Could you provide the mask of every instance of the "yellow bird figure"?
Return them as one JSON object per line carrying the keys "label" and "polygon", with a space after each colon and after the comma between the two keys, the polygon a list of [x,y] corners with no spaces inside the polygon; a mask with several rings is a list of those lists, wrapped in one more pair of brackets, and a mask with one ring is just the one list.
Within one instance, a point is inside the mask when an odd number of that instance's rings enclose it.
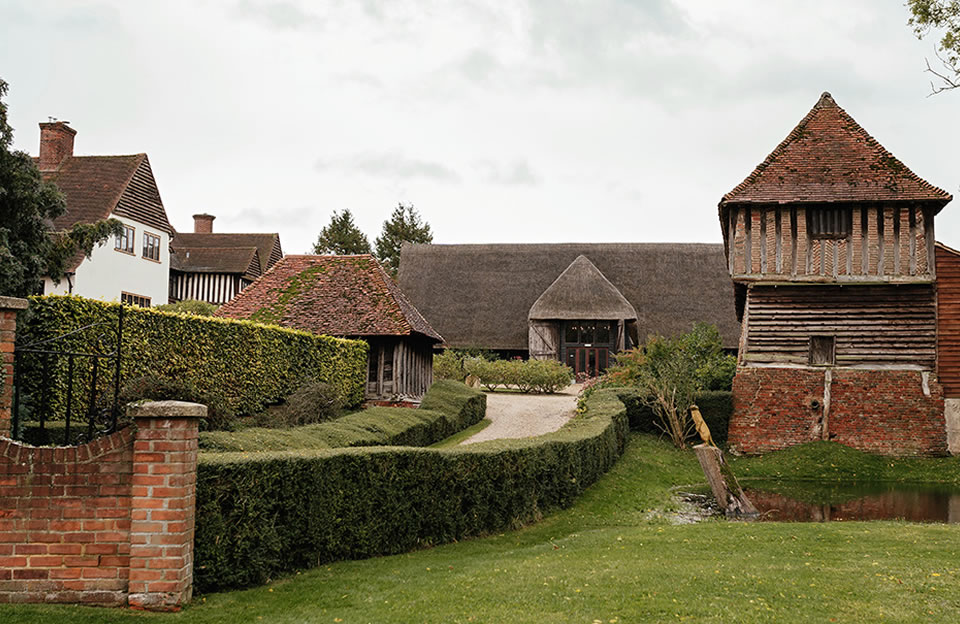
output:
{"label": "yellow bird figure", "polygon": [[690,408],[692,418],[697,432],[706,445],[716,447],[716,446],[712,439],[710,431],[699,410],[698,406],[694,404]]}

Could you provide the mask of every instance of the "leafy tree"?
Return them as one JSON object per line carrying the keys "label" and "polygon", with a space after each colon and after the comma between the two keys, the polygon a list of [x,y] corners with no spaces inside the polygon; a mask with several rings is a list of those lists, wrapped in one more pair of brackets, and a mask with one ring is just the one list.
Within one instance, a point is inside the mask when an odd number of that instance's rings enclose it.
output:
{"label": "leafy tree", "polygon": [[384,222],[381,234],[375,241],[376,249],[376,255],[380,261],[394,276],[399,268],[401,246],[404,242],[415,243],[432,243],[433,237],[430,226],[422,220],[412,204],[406,205],[400,202],[398,206],[392,213],[390,219]]}
{"label": "leafy tree", "polygon": [[313,253],[320,254],[349,255],[364,254],[371,254],[371,247],[368,238],[355,224],[350,210],[346,209],[341,212],[334,211],[329,224],[324,227],[313,246]]}
{"label": "leafy tree", "polygon": [[616,355],[616,365],[609,369],[603,385],[638,387],[641,402],[652,409],[657,419],[655,423],[671,440],[677,448],[684,448],[686,441],[695,430],[689,412],[696,395],[703,390],[730,389],[737,359],[723,353],[720,335],[716,327],[705,323],[697,323],[691,332],[671,337],[651,336],[644,346]]}
{"label": "leafy tree", "polygon": [[930,82],[933,94],[960,87],[960,0],[908,0],[907,5],[911,14],[908,24],[912,27],[918,38],[923,38],[935,29],[945,31],[937,45],[935,53],[943,68],[934,70],[927,61],[927,70],[940,81],[940,85]]}
{"label": "leafy tree", "polygon": [[26,296],[34,292],[44,275],[58,281],[64,276],[68,261],[81,250],[89,257],[93,247],[122,232],[122,224],[116,219],[103,220],[92,224],[78,224],[64,232],[52,232],[50,223],[66,211],[64,198],[55,185],[44,181],[29,155],[21,151],[11,151],[13,131],[7,120],[7,105],[2,101],[8,90],[8,84],[0,78],[0,216],[0,295],[13,296]]}

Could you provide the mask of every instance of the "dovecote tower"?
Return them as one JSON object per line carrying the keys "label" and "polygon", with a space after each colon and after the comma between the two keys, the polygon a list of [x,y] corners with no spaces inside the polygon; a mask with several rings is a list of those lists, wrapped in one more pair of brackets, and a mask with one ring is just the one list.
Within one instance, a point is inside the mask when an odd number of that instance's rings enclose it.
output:
{"label": "dovecote tower", "polygon": [[889,454],[940,454],[947,451],[942,392],[936,378],[937,321],[934,242],[934,217],[953,197],[920,178],[869,135],[825,92],[810,112],[756,169],[722,199],[718,207],[729,271],[735,285],[737,312],[742,326],[729,441],[743,452],[763,452],[815,440],[834,440],[864,450]]}

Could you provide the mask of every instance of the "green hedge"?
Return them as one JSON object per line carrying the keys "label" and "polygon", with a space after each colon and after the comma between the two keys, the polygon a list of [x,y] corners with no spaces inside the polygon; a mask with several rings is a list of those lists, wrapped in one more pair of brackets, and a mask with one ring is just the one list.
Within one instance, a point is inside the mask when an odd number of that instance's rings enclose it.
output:
{"label": "green hedge", "polygon": [[249,428],[234,432],[221,431],[200,433],[200,448],[209,451],[270,451],[304,449],[324,449],[346,447],[388,445],[403,446],[429,446],[481,421],[485,417],[486,395],[461,383],[450,381],[439,381],[430,388],[418,409],[402,408],[374,407],[330,421],[287,429]]}
{"label": "green hedge", "polygon": [[[732,391],[705,391],[696,396],[696,402],[716,444],[721,445],[727,442],[729,420],[732,413]],[[641,403],[639,395],[635,389],[614,389],[625,406],[631,429],[645,433],[660,435],[662,431],[654,424],[655,418],[652,409]],[[695,433],[691,439],[696,438]]]}
{"label": "green hedge", "polygon": [[[154,373],[176,378],[192,384],[198,390],[222,398],[227,409],[240,414],[251,414],[282,400],[309,378],[316,378],[335,387],[347,406],[355,406],[362,402],[366,375],[367,344],[361,341],[346,340],[245,321],[163,312],[152,309],[124,306],[122,358],[122,381]],[[57,343],[60,348],[87,352],[94,349],[100,334],[108,333],[107,345],[112,349],[112,335],[121,305],[72,296],[30,297],[30,306],[17,325],[24,342],[49,338],[68,333],[93,323],[108,323],[79,333]],[[67,358],[60,358],[49,372],[54,385],[50,398],[54,413],[62,417],[66,400]],[[23,357],[20,369],[24,392],[40,400],[39,385],[44,378],[40,358]],[[91,382],[89,366],[78,366],[74,375],[74,414],[82,413]],[[106,374],[101,370],[99,384],[104,390],[112,383],[112,370]]]}
{"label": "green hedge", "polygon": [[535,438],[494,441],[444,450],[386,447],[253,453],[201,453],[198,472],[194,582],[198,592],[205,592],[260,584],[282,573],[334,560],[400,553],[421,547],[513,528],[535,521],[551,510],[566,507],[587,487],[613,466],[624,450],[628,432],[625,409],[613,391],[600,391],[590,398],[587,410],[557,432]]}
{"label": "green hedge", "polygon": [[574,374],[571,368],[555,360],[522,360],[518,359],[508,360],[490,360],[480,357],[474,357],[463,360],[463,368],[466,373],[477,377],[482,385],[492,392],[499,386],[508,387],[513,386],[525,393],[555,393],[570,385],[574,379]]}

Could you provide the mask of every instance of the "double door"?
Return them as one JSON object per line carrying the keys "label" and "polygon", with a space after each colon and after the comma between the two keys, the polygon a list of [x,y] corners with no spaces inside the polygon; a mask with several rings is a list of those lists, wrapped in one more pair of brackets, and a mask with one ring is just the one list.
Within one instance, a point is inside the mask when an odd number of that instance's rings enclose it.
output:
{"label": "double door", "polygon": [[577,321],[564,321],[561,333],[562,342],[561,349],[561,355],[562,361],[573,369],[575,373],[593,377],[601,375],[608,368],[611,349],[615,351],[616,329],[616,322],[603,320],[579,320]]}

